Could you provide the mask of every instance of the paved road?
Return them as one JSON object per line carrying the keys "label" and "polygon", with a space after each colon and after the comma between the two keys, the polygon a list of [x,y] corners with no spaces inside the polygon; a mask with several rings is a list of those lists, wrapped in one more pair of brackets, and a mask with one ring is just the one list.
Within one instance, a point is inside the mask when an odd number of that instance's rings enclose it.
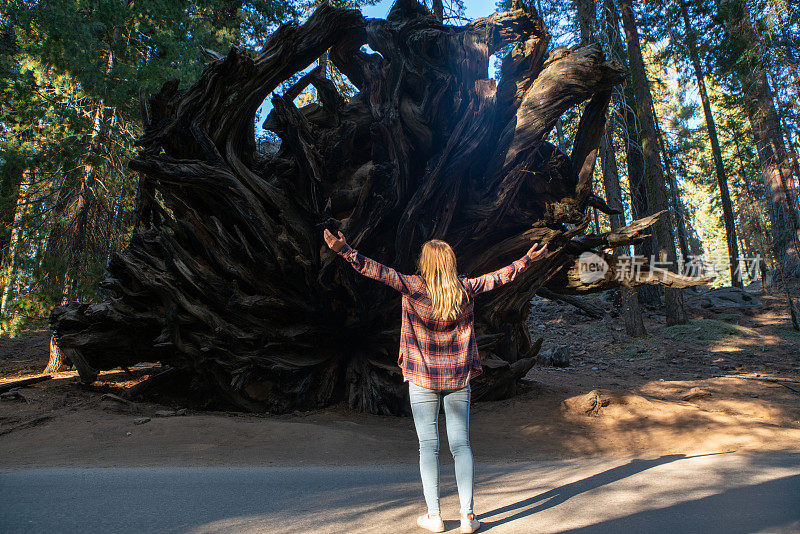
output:
{"label": "paved road", "polygon": [[[343,532],[419,532],[413,518],[423,511],[417,465],[262,467],[54,468],[26,470],[0,470],[0,533],[158,533]],[[484,524],[481,532],[506,533],[560,532],[581,533],[704,533],[800,532],[800,454],[747,454],[731,453],[687,457],[680,455],[622,460],[608,459],[477,465],[476,511]],[[442,507],[448,528],[457,530],[457,501],[451,463],[443,463]]]}

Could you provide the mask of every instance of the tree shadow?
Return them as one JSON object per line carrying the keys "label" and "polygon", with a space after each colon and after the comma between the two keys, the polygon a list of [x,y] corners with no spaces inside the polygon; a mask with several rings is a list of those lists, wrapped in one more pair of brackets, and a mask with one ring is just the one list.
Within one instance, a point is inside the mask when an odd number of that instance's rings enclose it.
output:
{"label": "tree shadow", "polygon": [[[536,513],[558,505],[577,495],[629,477],[651,468],[684,459],[722,453],[713,453],[701,455],[689,456],[683,454],[665,455],[655,459],[632,459],[627,463],[588,477],[553,489],[527,499],[480,514],[483,531],[488,530],[495,526],[501,525]],[[515,511],[515,513],[507,517],[494,521],[488,521],[484,518]]]}
{"label": "tree shadow", "polygon": [[800,532],[800,474],[780,478],[754,485],[734,488],[721,493],[656,509],[641,511],[628,516],[608,520],[584,527],[563,531],[565,533],[583,534],[617,532],[679,532],[683,534],[715,532],[730,534],[761,532],[768,528],[770,532]]}

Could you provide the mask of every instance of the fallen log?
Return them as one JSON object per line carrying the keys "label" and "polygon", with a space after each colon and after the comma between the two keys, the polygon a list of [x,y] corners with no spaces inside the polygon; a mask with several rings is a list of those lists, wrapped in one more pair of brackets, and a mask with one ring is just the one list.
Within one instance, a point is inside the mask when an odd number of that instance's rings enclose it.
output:
{"label": "fallen log", "polygon": [[24,387],[33,384],[42,382],[48,380],[53,377],[49,375],[43,375],[41,376],[28,378],[11,382],[0,384],[0,393],[6,392],[16,387]]}
{"label": "fallen log", "polygon": [[800,382],[800,381],[796,380],[789,379],[783,378],[761,377],[746,376],[740,375],[715,375],[715,377],[728,378],[735,378],[740,379],[762,381],[767,382],[776,383],[785,387],[797,393],[800,393],[798,390],[785,383],[788,382]]}
{"label": "fallen log", "polygon": [[123,395],[124,399],[131,399],[163,384],[167,383],[178,374],[182,372],[179,368],[170,367],[124,390]]}
{"label": "fallen log", "polygon": [[11,427],[7,428],[0,429],[0,436],[7,434],[19,429],[32,427],[47,421],[53,419],[54,415],[41,415],[28,420]]}
{"label": "fallen log", "polygon": [[606,313],[603,309],[593,305],[576,296],[568,295],[560,295],[545,287],[540,287],[536,293],[537,295],[552,301],[560,301],[571,305],[585,312],[591,317],[596,318],[602,318]]}

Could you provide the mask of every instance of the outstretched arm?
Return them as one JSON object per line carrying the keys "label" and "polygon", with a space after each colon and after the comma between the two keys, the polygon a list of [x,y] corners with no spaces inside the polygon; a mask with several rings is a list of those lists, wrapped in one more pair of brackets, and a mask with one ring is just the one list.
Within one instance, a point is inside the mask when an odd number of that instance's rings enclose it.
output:
{"label": "outstretched arm", "polygon": [[382,282],[405,294],[411,293],[411,289],[412,281],[410,276],[399,273],[392,268],[388,267],[361,254],[346,243],[345,238],[341,232],[338,232],[339,238],[334,237],[332,233],[325,229],[324,232],[324,238],[329,247],[349,262],[354,269],[363,275]]}
{"label": "outstretched arm", "polygon": [[538,243],[533,245],[523,257],[502,268],[475,278],[464,278],[465,285],[469,286],[475,294],[489,291],[512,281],[531,264],[535,261],[541,259],[547,255],[547,245],[539,247]]}

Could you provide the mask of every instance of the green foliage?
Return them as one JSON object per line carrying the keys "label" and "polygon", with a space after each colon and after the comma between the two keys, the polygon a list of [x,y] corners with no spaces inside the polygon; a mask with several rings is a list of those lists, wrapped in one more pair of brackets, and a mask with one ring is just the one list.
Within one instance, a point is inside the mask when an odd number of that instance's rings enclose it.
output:
{"label": "green foliage", "polygon": [[[123,247],[132,228],[131,216],[138,177],[126,167],[135,150],[134,141],[142,132],[138,91],[152,93],[172,77],[193,83],[205,63],[200,48],[225,52],[233,45],[258,46],[281,21],[298,16],[295,3],[260,0],[245,3],[226,0],[151,0],[133,3],[116,0],[19,0],[8,3],[0,15],[0,243],[3,247],[3,280],[7,295],[2,328],[14,330],[47,317],[50,308],[65,299],[91,301],[97,297],[97,282],[101,279],[110,255]],[[27,181],[27,190],[20,196],[20,184]],[[12,227],[17,229],[18,241],[12,241]]]}

